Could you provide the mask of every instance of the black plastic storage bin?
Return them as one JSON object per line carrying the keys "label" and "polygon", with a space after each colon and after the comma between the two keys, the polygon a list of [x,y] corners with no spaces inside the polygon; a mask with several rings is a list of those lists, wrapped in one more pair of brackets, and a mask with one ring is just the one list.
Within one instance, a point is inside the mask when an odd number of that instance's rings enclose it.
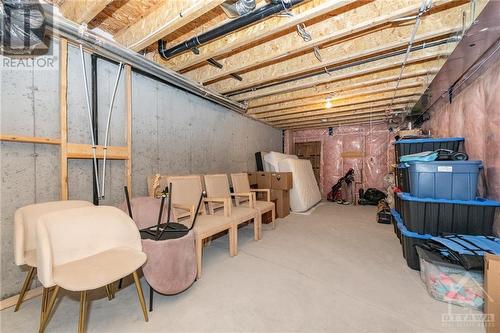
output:
{"label": "black plastic storage bin", "polygon": [[482,199],[471,200],[469,201],[438,199],[420,198],[412,196],[407,193],[397,193],[399,210],[398,211],[408,230],[414,232],[421,234],[429,234],[436,236],[441,234],[452,233],[474,235],[492,235],[495,211],[500,206],[500,202]]}
{"label": "black plastic storage bin", "polygon": [[396,163],[400,163],[400,156],[418,153],[426,151],[434,151],[438,149],[446,149],[454,151],[460,151],[460,144],[464,142],[464,138],[426,138],[422,139],[405,139],[399,140],[395,142],[395,157]]}
{"label": "black plastic storage bin", "polygon": [[410,185],[409,166],[403,162],[396,167],[396,186],[403,192],[410,192]]}
{"label": "black plastic storage bin", "polygon": [[420,270],[420,263],[418,254],[416,248],[417,245],[422,245],[431,239],[433,235],[424,234],[420,234],[409,231],[405,226],[401,217],[397,212],[393,210],[392,213],[397,225],[400,236],[400,241],[402,248],[403,256],[407,263],[408,267],[415,270]]}

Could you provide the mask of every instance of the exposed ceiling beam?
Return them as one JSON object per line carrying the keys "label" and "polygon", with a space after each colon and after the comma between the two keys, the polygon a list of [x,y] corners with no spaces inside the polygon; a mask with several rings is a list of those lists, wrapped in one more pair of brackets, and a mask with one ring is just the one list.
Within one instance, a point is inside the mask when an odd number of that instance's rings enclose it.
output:
{"label": "exposed ceiling beam", "polygon": [[368,114],[349,116],[342,118],[324,121],[318,120],[308,122],[304,122],[299,124],[285,125],[276,125],[275,127],[283,129],[292,129],[303,128],[313,126],[320,126],[329,127],[335,124],[341,124],[350,123],[351,121],[358,120],[368,121],[371,120],[373,121],[387,119],[387,115],[385,113],[377,114]]}
{"label": "exposed ceiling beam", "polygon": [[197,0],[193,2],[193,0],[177,0],[173,1],[165,1],[161,6],[156,8],[151,12],[130,26],[118,32],[114,37],[119,43],[136,51],[139,51],[156,42],[172,32],[193,21],[204,14],[218,6],[227,0]]}
{"label": "exposed ceiling beam", "polygon": [[[309,96],[308,94],[314,91],[327,93],[329,89],[339,89],[338,84],[343,84],[338,81],[363,79],[363,77],[376,77],[380,72],[392,70],[399,74],[399,70],[404,60],[404,55],[393,57],[389,57],[366,63],[356,65],[309,77],[258,89],[233,96],[231,98],[238,101],[248,101],[248,107],[254,107],[268,105],[284,101],[298,99]],[[439,68],[444,62],[444,61],[451,51],[448,49],[454,47],[456,43],[441,45],[416,51],[411,53],[407,60],[407,65],[412,67],[418,64],[430,63],[430,67],[435,67],[436,60]]]}
{"label": "exposed ceiling beam", "polygon": [[[326,104],[324,99],[321,103],[319,103],[303,107],[297,107],[285,110],[277,111],[255,115],[255,118],[261,119],[263,118],[267,118],[270,116],[277,117],[300,114],[301,113],[307,113],[325,109]],[[394,95],[395,84],[391,84],[391,85],[369,91],[366,92],[362,91],[346,96],[336,96],[337,101],[346,101],[343,105],[350,103],[352,96],[358,97],[362,97],[366,98],[372,96],[383,94],[390,94]],[[398,93],[405,94],[414,93],[418,91],[423,92],[425,86],[420,83],[414,83],[412,84],[406,84],[403,86],[401,86],[401,90],[398,90]],[[332,109],[333,108],[337,107],[332,105]]]}
{"label": "exposed ceiling beam", "polygon": [[[297,118],[293,118],[277,121],[272,121],[266,120],[271,124],[278,127],[292,124],[303,123],[311,121],[319,121],[323,119],[332,119],[355,115],[364,114],[387,113],[390,102],[385,101],[384,103],[378,103],[371,106],[360,108],[353,107],[349,110],[326,113],[313,116],[308,116]],[[395,101],[391,109],[400,109],[408,106],[412,103],[418,102],[418,98],[410,99],[405,98],[401,100]]]}
{"label": "exposed ceiling beam", "polygon": [[79,24],[84,24],[89,22],[99,14],[107,5],[114,0],[80,0],[76,1],[66,0],[61,5],[59,9],[64,17]]}
{"label": "exposed ceiling beam", "polygon": [[[367,87],[390,87],[392,82],[397,81],[399,68],[390,71],[386,71],[374,76],[364,76],[360,78],[346,80],[338,82],[334,85],[328,87],[328,89],[317,89],[319,90],[308,89],[307,95],[297,97],[292,99],[281,101],[275,103],[248,109],[246,114],[257,114],[289,109],[296,107],[302,107],[324,101],[326,97],[331,97],[331,104],[338,103],[338,99],[344,100],[344,97],[336,97],[348,91],[364,88],[361,93],[365,92]],[[410,68],[409,66],[401,78],[403,83],[409,79],[418,80],[422,77],[426,82],[430,82],[434,76],[438,71],[438,67],[429,66],[428,69],[424,69],[418,68]],[[386,73],[390,75],[385,76]],[[422,83],[424,82],[420,79]]]}
{"label": "exposed ceiling beam", "polygon": [[295,131],[299,131],[309,129],[323,129],[326,131],[328,127],[333,127],[333,128],[342,126],[347,125],[372,125],[379,124],[388,123],[386,118],[382,118],[380,119],[374,119],[368,120],[360,119],[348,121],[344,121],[329,123],[323,123],[316,125],[301,126],[295,127],[287,128],[287,130]]}
{"label": "exposed ceiling beam", "polygon": [[[402,2],[384,0],[380,1],[369,2],[354,10],[349,11],[307,27],[307,32],[314,38],[310,41],[306,42],[294,31],[280,37],[252,47],[243,51],[218,60],[224,68],[218,68],[207,65],[193,70],[186,73],[187,76],[204,84],[212,83],[233,73],[245,72],[253,68],[261,67],[265,64],[289,58],[311,50],[315,47],[342,41],[362,32],[366,32],[376,28],[380,28],[397,19],[417,14],[421,5],[421,0],[414,0],[412,5],[402,8]],[[466,1],[443,0],[432,3],[435,11],[444,4],[458,6]]]}
{"label": "exposed ceiling beam", "polygon": [[[266,121],[276,121],[289,119],[293,118],[317,115],[322,115],[339,111],[352,110],[356,108],[362,108],[384,104],[391,100],[394,95],[392,91],[382,92],[382,93],[365,96],[347,100],[346,102],[338,104],[328,107],[328,104],[323,101],[315,110],[305,111],[293,113],[284,113],[278,114],[274,113],[270,117],[266,114],[255,115],[254,117]],[[409,99],[413,99],[421,94],[424,88],[410,88],[408,89],[404,89],[395,96],[395,100],[403,98]]]}
{"label": "exposed ceiling beam", "polygon": [[[239,75],[243,78],[242,82],[231,79],[226,79],[208,86],[212,89],[224,94],[258,86],[270,82],[277,82],[302,75],[308,73],[322,71],[326,67],[335,66],[352,62],[399,50],[404,50],[407,46],[412,26],[405,26],[387,29],[375,32],[321,49],[322,62],[318,61],[314,54],[310,53],[261,68]],[[419,33],[414,40],[414,45],[420,44],[448,37],[461,31],[460,24],[454,24],[452,28],[444,23],[449,21],[441,18],[440,22],[431,16],[420,25]],[[461,22],[461,17],[452,19]]]}
{"label": "exposed ceiling beam", "polygon": [[[318,110],[305,113],[294,114],[268,118],[257,118],[264,121],[269,122],[280,120],[293,119],[310,116],[319,115],[327,115],[331,113],[347,111],[352,110],[359,110],[368,108],[373,107],[383,106],[387,104],[392,98],[392,96],[389,97],[377,98],[372,101],[361,101],[354,103],[347,104],[334,108],[336,109],[329,108],[325,108]],[[416,93],[402,94],[398,94],[395,98],[394,103],[405,101],[414,100],[419,98],[421,94],[421,90],[416,90]]]}
{"label": "exposed ceiling beam", "polygon": [[211,58],[216,58],[222,55],[232,52],[245,46],[284,32],[294,27],[298,24],[324,15],[356,2],[353,0],[310,0],[291,9],[292,17],[275,16],[244,29],[239,30],[227,35],[212,42],[198,47],[200,53],[197,55],[187,52],[179,55],[168,60],[162,60],[156,52],[151,56],[158,62],[174,70],[179,71],[196,65],[202,63]]}

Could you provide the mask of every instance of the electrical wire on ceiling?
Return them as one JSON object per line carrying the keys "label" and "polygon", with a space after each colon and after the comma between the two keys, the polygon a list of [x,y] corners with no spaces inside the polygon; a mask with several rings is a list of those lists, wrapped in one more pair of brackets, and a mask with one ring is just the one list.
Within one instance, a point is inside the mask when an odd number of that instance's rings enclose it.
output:
{"label": "electrical wire on ceiling", "polygon": [[421,6],[420,6],[418,14],[416,15],[414,27],[407,47],[401,67],[394,92],[391,102],[387,111],[389,113],[392,107],[402,77],[410,52],[411,51],[416,34],[421,21],[421,16],[426,12],[432,7],[432,0],[422,0]]}

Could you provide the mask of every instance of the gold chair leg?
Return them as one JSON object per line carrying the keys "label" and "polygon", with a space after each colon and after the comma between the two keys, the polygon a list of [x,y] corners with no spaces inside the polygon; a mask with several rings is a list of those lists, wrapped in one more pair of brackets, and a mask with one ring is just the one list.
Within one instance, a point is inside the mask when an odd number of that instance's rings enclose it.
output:
{"label": "gold chair leg", "polygon": [[85,329],[85,325],[87,308],[87,291],[81,291],[80,296],[80,314],[78,328],[78,333],[83,333]]}
{"label": "gold chair leg", "polygon": [[105,286],[106,294],[107,296],[109,301],[113,300],[112,299],[112,293],[111,288],[110,286],[112,285],[107,285]]}
{"label": "gold chair leg", "polygon": [[[47,324],[49,318],[54,306],[60,287],[59,286],[55,286],[49,301],[45,305],[45,306],[42,304],[43,309],[42,316],[39,329],[39,333],[43,333]],[[49,299],[49,288],[44,288],[44,291],[47,290],[47,294],[46,298]]]}
{"label": "gold chair leg", "polygon": [[136,270],[133,274],[134,281],[136,288],[138,296],[140,302],[144,317],[145,321],[148,322],[148,315],[146,307],[145,301],[141,284],[138,276],[137,272]]}
{"label": "gold chair leg", "polygon": [[35,267],[30,267],[30,268],[27,275],[23,285],[20,293],[15,307],[14,312],[18,311],[24,299],[24,297],[27,291],[30,288],[36,269]]}
{"label": "gold chair leg", "polygon": [[43,288],[42,295],[41,303],[40,320],[40,326],[42,322],[43,322],[47,308],[48,302],[49,301],[50,289],[48,288]]}

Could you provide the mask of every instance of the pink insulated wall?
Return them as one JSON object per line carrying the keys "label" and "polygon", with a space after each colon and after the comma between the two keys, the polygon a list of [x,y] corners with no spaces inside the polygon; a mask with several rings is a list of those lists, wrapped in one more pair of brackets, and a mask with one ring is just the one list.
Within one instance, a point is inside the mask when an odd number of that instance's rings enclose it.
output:
{"label": "pink insulated wall", "polygon": [[424,129],[430,130],[432,135],[438,137],[451,137],[456,136],[465,138],[465,148],[471,160],[482,160],[487,184],[487,197],[491,199],[500,200],[500,60],[495,63],[484,73],[456,96],[451,103],[442,104],[437,108],[430,111],[430,120],[423,124]]}
{"label": "pink insulated wall", "polygon": [[384,190],[383,178],[388,172],[390,164],[394,163],[393,138],[386,124],[375,124],[371,125],[358,125],[333,127],[333,135],[329,136],[328,129],[316,129],[297,131],[285,131],[285,153],[292,153],[295,143],[315,141],[321,142],[322,147],[320,185],[321,192],[324,197],[336,182],[341,177],[352,167],[355,171],[355,179],[365,189],[372,187]]}

